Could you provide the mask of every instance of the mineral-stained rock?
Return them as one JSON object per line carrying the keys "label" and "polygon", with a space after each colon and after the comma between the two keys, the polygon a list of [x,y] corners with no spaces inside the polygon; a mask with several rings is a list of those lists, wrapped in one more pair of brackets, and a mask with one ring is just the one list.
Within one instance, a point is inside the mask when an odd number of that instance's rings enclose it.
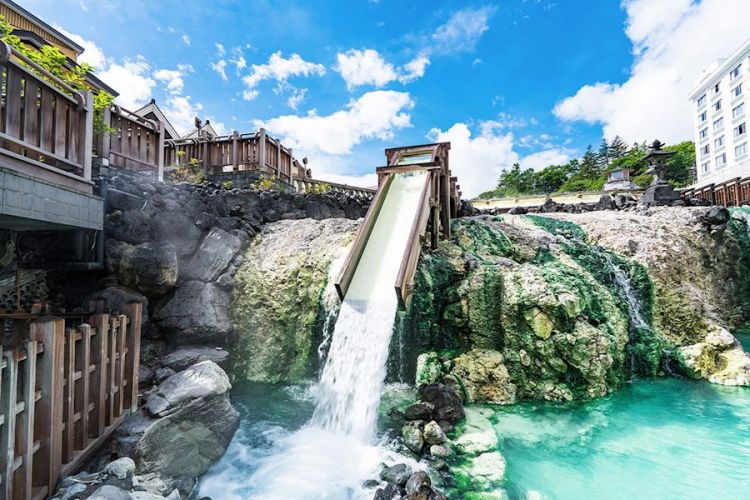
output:
{"label": "mineral-stained rock", "polygon": [[451,449],[446,446],[440,445],[431,445],[430,448],[430,455],[437,458],[446,458],[451,457],[453,453]]}
{"label": "mineral-stained rock", "polygon": [[178,277],[178,263],[176,249],[168,243],[163,245],[149,242],[136,245],[131,245],[125,242],[109,239],[106,244],[106,268],[118,278],[118,282],[126,286],[134,288],[146,295],[152,297],[161,297],[175,285]]}
{"label": "mineral-stained rock", "polygon": [[197,281],[188,281],[177,288],[173,296],[162,302],[158,307],[154,316],[161,328],[176,334],[177,341],[184,344],[195,342],[223,341],[231,329],[229,316],[230,298],[229,293],[214,284]]}
{"label": "mineral-stained rock", "polygon": [[445,434],[437,422],[432,421],[425,424],[423,434],[425,442],[431,445],[440,445],[446,441],[446,436]]}
{"label": "mineral-stained rock", "polygon": [[496,451],[488,451],[471,458],[465,465],[458,468],[456,475],[459,479],[472,485],[475,489],[482,490],[486,490],[499,485],[504,481],[506,462],[502,455]]}
{"label": "mineral-stained rock", "polygon": [[419,454],[424,446],[424,440],[422,432],[419,427],[419,426],[412,423],[408,423],[401,428],[401,435],[404,445],[413,452]]}
{"label": "mineral-stained rock", "polygon": [[435,406],[431,403],[425,402],[418,402],[407,407],[404,411],[404,417],[409,420],[430,420],[435,410]]}
{"label": "mineral-stained rock", "polygon": [[208,282],[217,279],[244,245],[243,239],[220,228],[213,228],[205,237],[196,251],[183,270],[183,274],[186,278]]}
{"label": "mineral-stained rock", "polygon": [[726,330],[718,328],[709,333],[702,342],[678,348],[679,357],[684,371],[693,378],[706,379],[712,382],[724,385],[731,385],[746,386],[750,385],[750,355],[744,352],[739,342]]}
{"label": "mineral-stained rock", "polygon": [[135,447],[136,464],[139,472],[154,472],[169,477],[187,476],[195,478],[201,475],[223,455],[239,423],[239,414],[230,403],[228,393],[231,386],[225,373],[213,361],[203,361],[166,379],[147,400],[145,414],[133,418],[138,424],[134,427],[143,429]]}
{"label": "mineral-stained rock", "polygon": [[385,486],[385,487],[377,489],[373,498],[373,500],[397,500],[402,498],[401,491],[398,486],[390,483]]}
{"label": "mineral-stained rock", "polygon": [[469,402],[477,403],[510,404],[516,402],[516,386],[512,382],[509,376],[508,371],[503,363],[503,357],[499,352],[485,349],[475,349],[463,354],[454,359],[454,366],[450,374],[459,380]]}
{"label": "mineral-stained rock", "polygon": [[436,384],[431,384],[423,385],[418,388],[418,396],[421,402],[432,404],[435,409],[432,416],[433,420],[441,421],[456,422],[464,418],[464,413],[463,402],[456,391],[452,386],[441,383]]}
{"label": "mineral-stained rock", "polygon": [[455,441],[458,450],[465,455],[472,457],[484,453],[497,450],[497,436],[488,416],[492,412],[478,408],[471,407],[466,409],[466,418],[463,431]]}
{"label": "mineral-stained rock", "polygon": [[428,500],[432,490],[431,485],[431,481],[428,474],[423,471],[417,471],[411,475],[407,482],[405,487],[407,500]]}

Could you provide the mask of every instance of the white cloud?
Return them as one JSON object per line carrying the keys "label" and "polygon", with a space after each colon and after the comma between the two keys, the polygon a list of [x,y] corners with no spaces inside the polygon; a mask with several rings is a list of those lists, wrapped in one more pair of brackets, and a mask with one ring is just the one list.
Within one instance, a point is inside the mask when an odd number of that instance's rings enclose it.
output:
{"label": "white cloud", "polygon": [[453,13],[446,23],[438,27],[431,36],[431,41],[435,51],[441,54],[463,51],[472,51],[481,37],[489,28],[489,18],[495,13],[496,7],[486,6],[479,8],[466,8]]}
{"label": "white cloud", "polygon": [[69,32],[60,27],[55,25],[55,28],[84,48],[84,52],[79,56],[78,61],[82,63],[87,63],[98,70],[103,69],[106,64],[106,59],[104,53],[101,48],[97,46],[94,42],[85,39],[81,36],[77,34]]}
{"label": "white cloud", "polygon": [[151,67],[141,55],[134,60],[126,60],[122,63],[110,63],[104,71],[96,73],[98,77],[118,92],[117,102],[124,107],[132,110],[141,106],[151,98],[152,92],[157,83],[151,76]]}
{"label": "white cloud", "polygon": [[183,78],[185,71],[181,69],[172,70],[164,69],[159,69],[153,73],[153,77],[160,82],[165,84],[168,92],[172,94],[181,94],[184,89],[184,80]]}
{"label": "white cloud", "polygon": [[181,40],[186,46],[190,46],[191,45],[191,41],[190,37],[186,34],[184,34],[181,36]]}
{"label": "white cloud", "polygon": [[303,102],[306,96],[307,91],[306,87],[302,89],[294,89],[291,94],[287,101],[287,105],[291,108],[295,110],[297,109],[299,105]]}
{"label": "white cloud", "polygon": [[737,20],[750,18],[750,2],[744,0],[624,0],[623,5],[627,14],[626,33],[633,45],[634,60],[629,77],[624,83],[598,82],[580,88],[574,95],[563,100],[556,105],[554,112],[561,120],[603,124],[604,136],[611,138],[618,134],[628,141],[652,140],[658,138],[669,143],[692,138],[692,109],[688,96],[705,68],[718,58],[727,57],[748,38],[747,26]]}
{"label": "white cloud", "polygon": [[339,73],[345,81],[348,89],[351,90],[356,87],[364,85],[372,85],[376,87],[381,87],[395,80],[397,77],[396,71],[393,65],[385,61],[377,51],[373,49],[368,49],[362,50],[356,49],[352,49],[344,53],[337,53],[337,63],[333,70]]}
{"label": "white cloud", "polygon": [[251,100],[258,96],[257,86],[261,81],[268,80],[275,80],[278,82],[286,82],[290,77],[299,76],[312,76],[316,75],[321,76],[326,73],[323,65],[305,61],[302,57],[295,53],[288,58],[284,58],[279,50],[271,55],[267,63],[259,65],[253,64],[251,68],[251,72],[242,79],[246,87],[243,96],[245,100]]}
{"label": "white cloud", "polygon": [[[187,133],[194,128],[194,118],[202,115],[204,108],[202,104],[193,102],[191,96],[175,95],[171,95],[165,102],[162,109],[170,123],[181,133]],[[215,120],[210,117],[211,124],[220,136],[228,133],[227,127],[221,122]]]}
{"label": "white cloud", "polygon": [[482,122],[479,127],[479,134],[473,136],[469,126],[464,123],[457,123],[445,131],[435,128],[428,133],[428,139],[438,142],[450,141],[451,145],[450,157],[451,169],[458,179],[464,197],[472,197],[495,187],[502,170],[519,161],[519,156],[513,149],[513,133],[503,133],[496,122]]}
{"label": "white cloud", "polygon": [[281,116],[265,121],[256,120],[254,125],[266,127],[272,134],[281,136],[283,143],[307,154],[317,152],[332,155],[341,155],[351,152],[352,147],[368,139],[388,140],[393,138],[394,130],[411,126],[409,113],[414,104],[408,93],[392,91],[373,91],[364,94],[356,100],[351,100],[344,109],[325,116],[318,115],[313,109],[306,116],[288,115]]}
{"label": "white cloud", "polygon": [[430,63],[430,60],[426,53],[422,53],[404,65],[402,69],[402,73],[399,77],[399,81],[402,83],[408,83],[424,76],[427,67]]}
{"label": "white cloud", "polygon": [[228,79],[226,72],[227,61],[221,59],[215,63],[211,63],[211,67],[220,75],[223,80],[227,81]]}
{"label": "white cloud", "polygon": [[562,165],[570,161],[572,151],[565,149],[550,149],[528,155],[521,159],[520,164],[523,169],[541,170],[550,165]]}
{"label": "white cloud", "polygon": [[218,55],[221,56],[225,55],[226,51],[224,46],[220,43],[215,43],[215,45]]}

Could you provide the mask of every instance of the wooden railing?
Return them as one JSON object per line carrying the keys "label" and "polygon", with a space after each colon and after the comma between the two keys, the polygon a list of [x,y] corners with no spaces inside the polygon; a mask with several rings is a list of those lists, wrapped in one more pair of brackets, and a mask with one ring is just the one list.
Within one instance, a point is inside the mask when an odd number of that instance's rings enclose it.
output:
{"label": "wooden railing", "polygon": [[213,137],[203,137],[165,141],[165,161],[167,165],[186,165],[195,160],[208,176],[224,173],[250,171],[258,171],[272,177],[280,178],[284,182],[291,184],[295,178],[303,176],[304,171],[294,159],[292,149],[283,146],[280,141],[267,135],[265,130],[261,128],[258,132],[246,134],[235,133],[227,136]]}
{"label": "wooden railing", "polygon": [[727,207],[745,205],[750,205],[750,177],[742,178],[738,177],[719,184],[712,184],[699,188],[686,189],[680,192],[683,199],[697,198],[705,200],[715,204],[723,205]]}
{"label": "wooden railing", "polygon": [[83,191],[91,192],[91,162],[93,118],[93,100],[90,92],[82,93],[76,90],[3,42],[0,42],[0,86],[2,90],[2,98],[0,102],[0,153],[4,158],[3,166],[39,177]]}
{"label": "wooden railing", "polygon": [[75,471],[105,442],[127,412],[137,407],[140,347],[141,303],[129,303],[124,308],[124,314],[95,313],[88,317],[38,317],[22,314],[0,315],[13,332],[13,346],[3,352],[0,368],[0,499],[38,499],[50,495],[59,479]]}
{"label": "wooden railing", "polygon": [[303,179],[299,178],[294,180],[294,187],[297,193],[312,193],[337,192],[346,193],[357,197],[368,198],[372,198],[375,194],[376,190],[343,184],[314,179]]}
{"label": "wooden railing", "polygon": [[111,129],[97,134],[95,138],[95,147],[98,158],[106,159],[108,165],[146,174],[156,180],[163,181],[164,153],[164,127],[162,123],[139,116],[119,106],[113,106],[103,112],[103,123]]}

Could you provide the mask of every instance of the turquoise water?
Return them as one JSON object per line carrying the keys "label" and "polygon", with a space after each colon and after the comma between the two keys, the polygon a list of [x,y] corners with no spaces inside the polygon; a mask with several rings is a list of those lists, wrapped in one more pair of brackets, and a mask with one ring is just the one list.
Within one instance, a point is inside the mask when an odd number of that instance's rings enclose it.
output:
{"label": "turquoise water", "polygon": [[746,352],[750,352],[750,333],[743,333],[741,332],[737,334],[736,335],[743,347]]}
{"label": "turquoise water", "polygon": [[529,491],[537,491],[544,499],[729,499],[750,498],[750,388],[735,388],[677,379],[659,379],[634,382],[608,398],[581,405],[521,404],[499,410],[495,416],[495,427],[500,438],[501,450],[508,463],[508,492],[512,498],[524,498]]}

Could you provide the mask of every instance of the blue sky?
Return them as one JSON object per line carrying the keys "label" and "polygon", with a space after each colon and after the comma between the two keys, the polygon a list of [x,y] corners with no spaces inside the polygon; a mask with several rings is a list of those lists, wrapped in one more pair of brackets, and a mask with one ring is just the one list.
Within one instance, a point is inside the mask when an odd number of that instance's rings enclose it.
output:
{"label": "blue sky", "polygon": [[[748,19],[750,1],[739,0],[509,0],[486,2],[359,0],[321,2],[220,0],[216,1],[72,0],[28,0],[21,4],[54,25],[62,28],[87,48],[84,59],[93,62],[102,78],[121,92],[121,104],[133,108],[154,96],[178,129],[190,127],[193,115],[211,119],[223,132],[250,131],[261,125],[295,149],[298,156],[307,155],[316,177],[368,185],[373,183],[373,168],[383,163],[382,148],[438,140],[452,140],[452,167],[458,174],[466,195],[492,188],[501,170],[516,161],[534,169],[580,155],[588,143],[598,145],[602,136],[622,135],[629,141],[660,139],[671,142],[692,138],[691,111],[686,95],[704,67],[735,49],[748,35],[740,19]],[[662,112],[657,120],[647,111],[655,108]]]}

